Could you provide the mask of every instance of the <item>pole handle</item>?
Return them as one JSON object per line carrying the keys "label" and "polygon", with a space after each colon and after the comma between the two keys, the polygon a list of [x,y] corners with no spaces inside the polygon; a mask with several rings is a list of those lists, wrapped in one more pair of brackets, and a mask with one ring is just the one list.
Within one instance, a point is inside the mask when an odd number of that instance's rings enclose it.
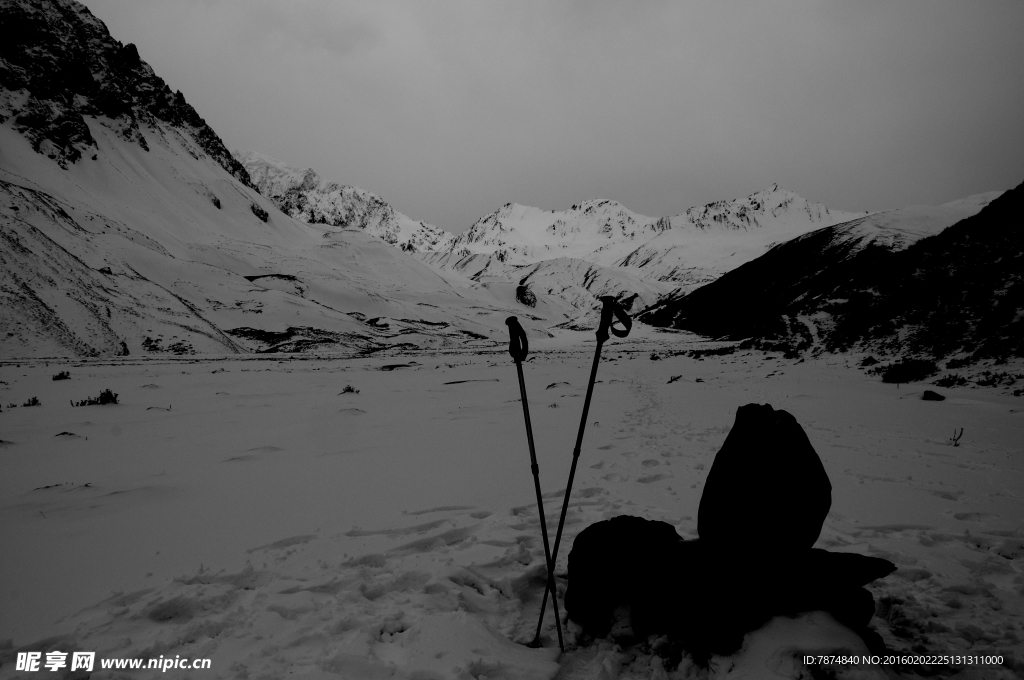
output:
{"label": "pole handle", "polygon": [[[618,303],[614,296],[602,296],[600,299],[602,303],[601,319],[597,334],[598,342],[603,343],[609,338],[609,329],[616,337],[626,337],[629,333],[631,329],[632,323],[630,318]],[[614,324],[616,319],[623,324],[624,328],[621,330],[615,327]]]}
{"label": "pole handle", "polygon": [[506,319],[506,324],[509,328],[510,338],[509,353],[515,362],[521,362],[525,360],[529,351],[528,341],[524,330],[518,320],[516,316],[511,316]]}

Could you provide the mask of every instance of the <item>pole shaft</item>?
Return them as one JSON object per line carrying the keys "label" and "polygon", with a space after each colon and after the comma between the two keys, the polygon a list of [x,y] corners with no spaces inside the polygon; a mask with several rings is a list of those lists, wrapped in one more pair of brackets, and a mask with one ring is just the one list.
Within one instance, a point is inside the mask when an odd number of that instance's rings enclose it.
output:
{"label": "pole shaft", "polygon": [[552,597],[552,604],[560,650],[564,651],[564,647],[554,579],[555,564],[549,544],[545,513],[539,477],[539,467],[537,463],[532,427],[528,406],[524,377],[521,362],[515,361],[517,369],[531,462],[531,470],[533,475],[543,544],[546,562],[547,574],[546,584],[540,614],[540,620],[534,642],[539,642],[540,632],[547,600],[548,592]]}
{"label": "pole shaft", "polygon": [[[583,413],[579,428],[571,465],[570,472],[562,507],[558,526],[551,555],[552,563],[556,560],[566,517],[578,461],[580,453],[597,373],[603,342],[599,339],[597,344],[583,409]],[[537,631],[538,636],[541,628],[545,603],[542,601],[541,618],[538,622]],[[547,591],[545,591],[545,601],[547,596]]]}

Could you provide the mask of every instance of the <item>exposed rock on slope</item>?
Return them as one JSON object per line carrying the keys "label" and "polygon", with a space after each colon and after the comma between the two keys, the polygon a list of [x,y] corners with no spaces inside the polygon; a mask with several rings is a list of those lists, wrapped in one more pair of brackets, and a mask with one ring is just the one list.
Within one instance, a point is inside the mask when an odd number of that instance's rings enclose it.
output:
{"label": "exposed rock on slope", "polygon": [[[305,223],[285,215],[250,185],[249,175],[179,94],[172,94],[132,48],[120,46],[85,8],[71,0],[50,0],[34,3],[0,0],[0,76],[0,244],[0,357],[132,355],[328,350],[348,353],[389,349],[492,346],[491,336],[506,337],[504,319],[516,310],[514,287],[482,290],[456,276],[445,278],[411,256],[362,231]],[[524,325],[534,333],[551,323],[540,315],[524,315]]]}
{"label": "exposed rock on slope", "polygon": [[10,119],[14,128],[30,139],[33,148],[65,167],[96,150],[96,141],[84,117],[103,117],[100,123],[117,131],[123,137],[148,150],[149,144],[139,125],[161,121],[188,133],[197,146],[192,153],[208,155],[243,184],[249,184],[248,174],[227,150],[218,136],[186,101],[180,91],[174,93],[140,57],[134,44],[123,45],[110,36],[104,24],[79,3],[66,0],[0,0],[0,124]]}
{"label": "exposed rock on slope", "polygon": [[640,318],[648,324],[685,329],[715,337],[751,338],[789,348],[805,348],[818,344],[831,351],[863,346],[890,353],[926,354],[939,357],[966,351],[977,357],[1019,356],[1024,350],[1024,289],[1020,284],[1024,262],[1024,234],[1019,219],[1024,190],[1020,187],[1004,194],[985,194],[937,207],[916,207],[874,215],[858,221],[819,230],[776,247],[764,255],[684,297],[664,301],[643,313]]}
{"label": "exposed rock on slope", "polygon": [[397,211],[380,197],[361,189],[323,180],[311,169],[298,170],[272,158],[254,152],[236,153],[236,158],[247,170],[255,186],[283,212],[306,223],[361,229],[405,251],[420,252],[447,247],[454,238],[452,234],[421,221],[416,221]]}

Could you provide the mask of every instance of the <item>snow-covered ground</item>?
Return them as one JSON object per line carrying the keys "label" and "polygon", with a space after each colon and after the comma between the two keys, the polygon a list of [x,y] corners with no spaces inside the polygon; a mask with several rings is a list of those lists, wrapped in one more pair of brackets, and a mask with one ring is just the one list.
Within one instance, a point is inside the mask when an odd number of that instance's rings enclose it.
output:
{"label": "snow-covered ground", "polygon": [[[558,654],[550,615],[543,650],[527,649],[543,589],[543,559],[515,368],[507,353],[464,352],[344,359],[298,356],[3,364],[0,368],[0,469],[0,678],[13,677],[16,651],[95,650],[99,657],[210,657],[211,671],[171,671],[176,677],[484,678],[802,677],[796,651],[863,648],[851,633],[822,613],[775,621],[748,638],[742,651],[702,669],[685,656],[674,671],[646,644],[625,648],[610,641]],[[694,536],[703,480],[740,404],[766,402],[791,412],[806,430],[833,483],[833,506],[817,547],[886,557],[900,568],[872,586],[879,612],[872,623],[892,649],[936,653],[998,649],[1024,663],[1024,403],[1001,388],[933,388],[949,397],[940,403],[919,400],[925,385],[887,385],[855,368],[855,356],[794,361],[743,352],[698,360],[670,352],[691,347],[694,337],[639,328],[634,338],[608,341],[603,356],[558,565],[561,589],[573,536],[594,521],[624,513],[669,521],[686,537]],[[594,346],[593,334],[565,332],[537,344],[524,367],[550,530],[556,525]],[[71,407],[109,387],[120,396],[118,405]],[[1007,669],[985,668],[957,677],[1016,677]],[[962,426],[964,434],[955,448],[949,437]],[[50,380],[63,369],[71,379]],[[34,396],[41,406],[20,406]]]}

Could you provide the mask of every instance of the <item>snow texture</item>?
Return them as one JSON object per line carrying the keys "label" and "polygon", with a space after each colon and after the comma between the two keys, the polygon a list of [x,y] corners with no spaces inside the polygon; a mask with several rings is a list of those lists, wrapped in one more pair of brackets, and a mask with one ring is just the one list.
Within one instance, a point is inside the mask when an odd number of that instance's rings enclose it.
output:
{"label": "snow texture", "polygon": [[[822,612],[777,620],[748,636],[741,651],[701,667],[666,640],[605,640],[578,647],[570,625],[570,651],[558,658],[551,615],[546,619],[543,650],[528,650],[543,589],[543,556],[514,365],[504,353],[477,355],[420,355],[414,360],[241,358],[193,362],[132,359],[0,367],[5,474],[0,481],[0,536],[9,550],[0,568],[4,605],[0,638],[9,638],[0,677],[13,677],[9,661],[20,650],[96,650],[103,656],[211,657],[214,677],[522,678],[809,677],[798,655],[817,650],[864,651],[859,639]],[[1024,629],[1024,535],[1020,526],[1024,421],[1018,400],[994,388],[944,388],[945,402],[921,401],[918,389],[884,384],[835,357],[795,363],[747,352],[697,358],[677,353],[696,346],[687,335],[638,329],[637,336],[606,345],[556,574],[564,592],[565,562],[576,533],[595,521],[626,513],[666,521],[693,538],[704,479],[741,403],[767,402],[792,412],[804,426],[832,481],[834,502],[817,547],[883,557],[899,565],[896,573],[869,586],[880,606],[872,624],[893,650],[931,652],[998,650],[1021,657]],[[581,333],[535,340],[525,368],[549,526],[555,526],[593,348]],[[68,403],[108,388],[119,394],[119,404],[74,408]],[[1015,677],[1009,669],[990,668],[977,677]],[[955,448],[948,440],[955,425],[967,431]],[[42,406],[5,408],[37,395]]]}

